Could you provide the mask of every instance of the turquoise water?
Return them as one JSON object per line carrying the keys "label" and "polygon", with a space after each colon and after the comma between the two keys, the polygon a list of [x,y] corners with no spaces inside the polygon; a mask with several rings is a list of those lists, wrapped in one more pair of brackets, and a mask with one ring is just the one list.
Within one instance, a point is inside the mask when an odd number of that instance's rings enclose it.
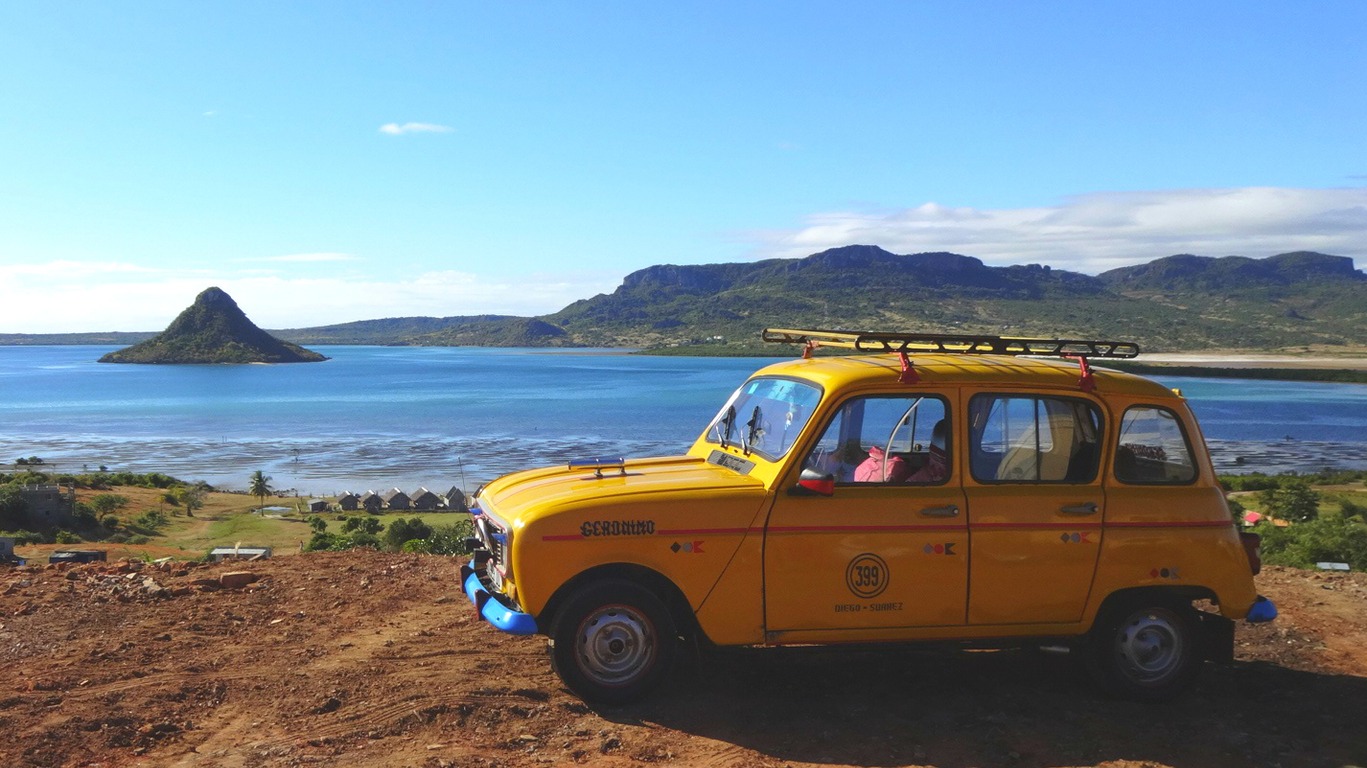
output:
{"label": "turquoise water", "polygon": [[[390,488],[445,490],[453,485],[470,488],[508,470],[596,455],[663,455],[684,451],[747,374],[773,360],[737,358],[668,358],[628,355],[616,351],[377,347],[321,347],[333,359],[321,364],[228,366],[97,365],[96,359],[116,347],[56,346],[52,347],[0,347],[0,463],[36,454],[63,472],[105,465],[114,470],[158,471],[242,490],[251,472],[263,469],[277,489],[294,488],[303,494]],[[1174,378],[1161,380],[1190,397],[1220,469],[1274,472],[1336,466],[1367,468],[1367,386],[1355,385]]]}

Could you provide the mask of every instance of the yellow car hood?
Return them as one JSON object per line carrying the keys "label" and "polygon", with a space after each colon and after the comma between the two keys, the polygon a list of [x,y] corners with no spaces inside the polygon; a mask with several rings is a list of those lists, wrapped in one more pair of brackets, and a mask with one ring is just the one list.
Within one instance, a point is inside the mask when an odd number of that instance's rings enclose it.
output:
{"label": "yellow car hood", "polygon": [[530,470],[506,475],[491,482],[480,492],[476,501],[484,512],[517,528],[551,512],[576,510],[588,505],[597,508],[619,505],[677,501],[699,497],[764,495],[763,481],[697,457],[679,457],[635,459],[600,469],[559,467]]}

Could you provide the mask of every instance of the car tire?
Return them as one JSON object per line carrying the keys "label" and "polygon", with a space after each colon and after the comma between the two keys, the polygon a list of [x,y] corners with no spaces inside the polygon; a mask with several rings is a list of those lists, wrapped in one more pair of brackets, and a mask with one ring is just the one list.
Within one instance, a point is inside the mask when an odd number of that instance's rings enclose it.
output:
{"label": "car tire", "polygon": [[617,580],[590,583],[575,592],[559,612],[552,634],[551,665],[569,689],[587,702],[612,705],[624,704],[639,699],[653,689],[672,668],[677,655],[678,641],[676,625],[667,607],[654,593],[635,583]]}
{"label": "car tire", "polygon": [[1197,618],[1189,605],[1160,599],[1130,600],[1106,611],[1098,620],[1089,637],[1086,657],[1089,674],[1110,694],[1124,698],[1149,702],[1166,701],[1184,690],[1198,677],[1203,661]]}

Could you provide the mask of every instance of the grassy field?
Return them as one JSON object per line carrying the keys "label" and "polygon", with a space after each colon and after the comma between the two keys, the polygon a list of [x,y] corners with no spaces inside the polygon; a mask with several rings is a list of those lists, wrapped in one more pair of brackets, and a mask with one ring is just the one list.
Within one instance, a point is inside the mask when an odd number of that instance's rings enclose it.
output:
{"label": "grassy field", "polygon": [[[116,494],[129,500],[125,507],[113,513],[128,531],[131,523],[139,532],[148,530],[134,525],[135,520],[147,512],[159,512],[167,517],[167,523],[154,532],[147,531],[147,543],[120,543],[108,540],[89,540],[76,544],[40,544],[15,547],[17,554],[42,563],[53,550],[78,548],[106,550],[109,559],[173,557],[179,559],[197,559],[217,546],[269,546],[276,556],[296,554],[313,533],[307,521],[309,513],[298,513],[295,498],[266,498],[266,515],[258,513],[258,498],[241,494],[211,493],[206,498],[204,507],[187,517],[183,509],[166,503],[160,490],[135,487],[117,487],[109,490],[78,490],[76,499],[86,503],[99,494]],[[409,512],[374,515],[386,527],[396,519],[420,518],[430,526],[448,525],[467,516],[460,513]],[[341,514],[329,512],[320,515],[327,523],[329,532],[341,532]],[[269,507],[286,507],[289,512],[273,511]],[[352,516],[367,515],[363,512],[345,513]]]}

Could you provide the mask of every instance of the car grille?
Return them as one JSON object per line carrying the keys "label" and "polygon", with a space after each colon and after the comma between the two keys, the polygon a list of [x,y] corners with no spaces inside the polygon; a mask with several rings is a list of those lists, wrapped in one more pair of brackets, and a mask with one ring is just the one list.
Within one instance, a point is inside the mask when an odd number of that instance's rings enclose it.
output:
{"label": "car grille", "polygon": [[506,566],[507,560],[507,537],[505,532],[486,517],[481,518],[479,522],[480,530],[479,537],[489,551],[491,561],[498,565]]}

